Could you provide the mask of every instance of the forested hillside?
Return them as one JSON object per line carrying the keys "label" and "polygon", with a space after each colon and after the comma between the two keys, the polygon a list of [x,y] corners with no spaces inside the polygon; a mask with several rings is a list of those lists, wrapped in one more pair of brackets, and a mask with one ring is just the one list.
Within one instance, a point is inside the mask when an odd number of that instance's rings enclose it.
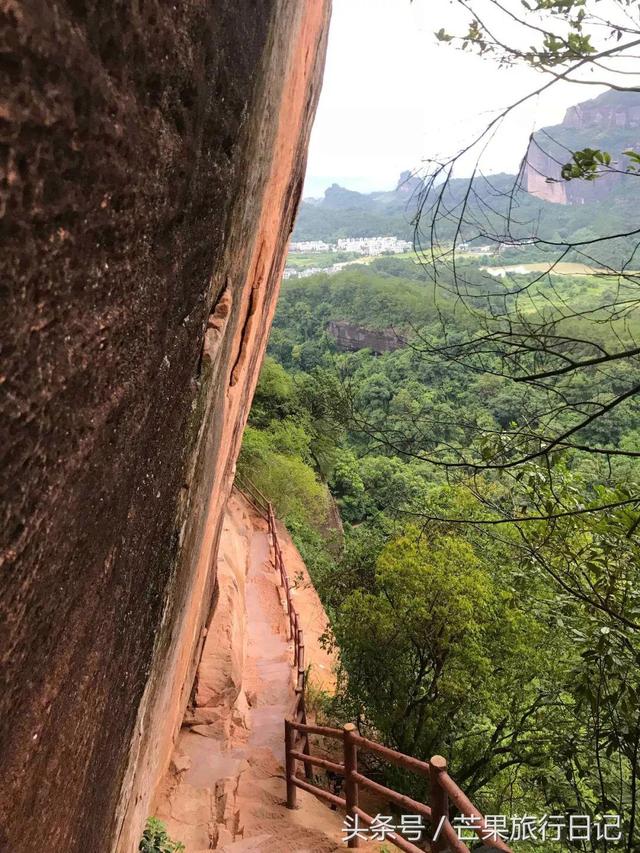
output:
{"label": "forested hillside", "polygon": [[409,179],[404,172],[396,189],[390,192],[359,193],[334,184],[327,189],[322,199],[307,199],[302,201],[292,236],[293,241],[322,240],[332,242],[345,237],[370,237],[380,235],[388,235],[410,240],[412,230],[411,221],[415,207],[415,201],[423,182]]}
{"label": "forested hillside", "polygon": [[[480,371],[437,357],[438,346],[474,335],[474,318],[436,291],[425,270],[411,261],[384,258],[366,267],[357,265],[339,274],[285,282],[239,463],[269,495],[296,538],[331,617],[326,641],[340,646],[341,674],[338,695],[322,707],[327,719],[357,719],[363,728],[394,747],[426,759],[435,752],[447,755],[457,781],[486,814],[593,814],[603,809],[622,816],[634,842],[640,724],[640,582],[638,574],[637,508],[628,499],[640,474],[637,459],[584,454],[566,443],[549,459],[533,459],[515,471],[455,463],[490,457],[496,444],[513,439],[514,426],[544,405],[545,397],[488,370]],[[376,356],[370,350],[341,354],[326,329],[330,320],[347,320],[366,328],[394,328],[408,342],[403,348]],[[595,420],[580,433],[580,441],[612,449],[638,446],[639,403],[631,397],[605,420]],[[558,288],[588,308],[607,302],[606,278],[529,275],[533,306]],[[590,374],[591,392],[604,395],[629,379],[628,366]],[[424,794],[415,779],[379,766],[379,779],[392,780],[420,799]],[[470,259],[464,275],[486,291],[487,276]],[[331,520],[330,503],[336,501],[344,526],[344,536]],[[601,343],[624,333],[622,325],[601,329]],[[531,849],[553,851],[558,845],[536,843]],[[611,506],[608,512],[587,512],[593,504]],[[559,377],[554,391],[568,394]],[[584,320],[571,320],[577,336]],[[560,422],[570,415],[559,410],[553,415]]]}
{"label": "forested hillside", "polygon": [[[635,185],[621,184],[606,205],[595,199],[581,205],[561,205],[534,197],[520,187],[516,176],[503,174],[475,178],[470,189],[468,180],[454,179],[450,181],[443,200],[448,209],[457,210],[466,200],[466,221],[458,232],[458,225],[453,217],[440,219],[436,232],[437,242],[447,244],[458,234],[458,240],[477,244],[488,244],[498,241],[514,242],[530,239],[533,233],[542,243],[553,244],[547,248],[543,245],[531,246],[518,250],[518,256],[530,260],[543,259],[557,250],[554,244],[594,240],[600,233],[625,235],[636,206]],[[404,196],[393,193],[363,194],[332,187],[323,201],[303,201],[293,234],[293,240],[321,240],[334,241],[343,237],[363,237],[386,234],[412,240],[415,232],[415,219],[419,193],[410,201]],[[633,237],[610,240],[605,245],[586,247],[587,258],[581,251],[572,250],[566,255],[567,260],[580,260],[613,265],[627,259],[634,251],[636,242]],[[335,206],[331,195],[345,193],[345,205]],[[424,249],[429,245],[424,235],[420,242]],[[513,252],[506,257],[515,257]]]}

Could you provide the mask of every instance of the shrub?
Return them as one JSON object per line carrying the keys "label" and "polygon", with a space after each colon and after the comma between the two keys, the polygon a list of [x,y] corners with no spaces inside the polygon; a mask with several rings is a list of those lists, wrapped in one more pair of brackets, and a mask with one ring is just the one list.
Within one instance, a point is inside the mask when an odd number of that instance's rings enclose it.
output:
{"label": "shrub", "polygon": [[[285,446],[285,437],[281,428],[274,433],[247,426],[237,468],[252,480],[256,485],[274,504],[277,515],[289,522],[303,522],[317,528],[323,524],[327,516],[328,503],[326,487],[319,482],[312,468],[299,457],[281,452],[273,446]],[[287,433],[293,445],[299,437],[300,430],[293,428]]]}
{"label": "shrub", "polygon": [[185,849],[184,845],[180,842],[176,842],[171,839],[168,834],[163,823],[156,818],[150,817],[147,821],[143,835],[139,845],[139,849],[140,853],[182,853]]}

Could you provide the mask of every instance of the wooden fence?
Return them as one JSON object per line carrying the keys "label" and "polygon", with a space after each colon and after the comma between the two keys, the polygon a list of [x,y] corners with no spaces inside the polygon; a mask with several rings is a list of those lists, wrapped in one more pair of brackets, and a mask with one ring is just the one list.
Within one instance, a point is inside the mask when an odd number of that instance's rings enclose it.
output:
{"label": "wooden fence", "polygon": [[[441,756],[435,756],[426,762],[385,747],[360,735],[355,725],[347,724],[341,729],[310,725],[290,720],[285,720],[285,763],[287,786],[287,807],[296,808],[296,789],[300,788],[319,797],[334,806],[342,807],[352,819],[352,827],[357,817],[361,827],[370,827],[375,819],[359,806],[360,789],[366,789],[392,803],[407,814],[419,816],[431,824],[432,834],[438,839],[430,841],[428,849],[435,852],[452,851],[456,853],[468,853],[468,847],[458,835],[450,820],[450,802],[466,818],[473,818],[468,831],[474,831],[487,847],[510,853],[510,849],[502,839],[493,836],[483,817],[447,772],[447,761]],[[430,784],[430,805],[412,799],[370,779],[360,771],[358,764],[359,751],[370,752],[393,764],[427,777]],[[296,762],[323,768],[344,778],[344,798],[296,777]],[[301,754],[297,747],[297,737],[304,737],[307,743],[310,733],[341,741],[343,758],[340,764],[307,753]],[[424,853],[424,848],[417,846],[396,832],[385,834],[385,839],[407,853]],[[347,843],[348,848],[359,847],[359,837],[353,836]]]}
{"label": "wooden fence", "polygon": [[[368,828],[375,820],[359,806],[359,790],[366,789],[392,803],[407,814],[419,816],[430,823],[432,839],[427,849],[435,853],[468,853],[468,847],[459,837],[450,820],[451,804],[461,815],[474,820],[470,827],[487,846],[508,853],[512,851],[502,839],[492,836],[484,818],[448,773],[446,759],[436,755],[427,762],[396,751],[361,736],[354,724],[348,723],[341,729],[307,724],[305,704],[306,677],[304,635],[291,595],[292,584],[287,572],[278,538],[275,515],[271,503],[247,478],[237,473],[236,483],[245,496],[267,522],[275,567],[284,593],[284,604],[288,622],[288,636],[293,642],[293,665],[296,697],[290,716],[285,721],[285,763],[287,808],[296,809],[296,792],[298,788],[311,793],[335,807],[343,808],[347,816]],[[358,752],[370,752],[393,764],[428,778],[430,790],[430,805],[412,799],[370,779],[359,770]],[[342,742],[342,763],[336,762],[311,754],[310,736],[314,734]],[[313,783],[313,766],[343,777],[345,797],[341,797]],[[424,848],[416,846],[398,833],[384,833],[387,840],[406,853],[424,853]],[[360,839],[356,836],[347,841],[348,848],[358,848]],[[304,765],[306,780],[297,775],[297,763]]]}
{"label": "wooden fence", "polygon": [[268,520],[269,514],[270,502],[262,492],[253,484],[249,478],[245,476],[238,470],[235,475],[235,485],[254,508],[266,520]]}

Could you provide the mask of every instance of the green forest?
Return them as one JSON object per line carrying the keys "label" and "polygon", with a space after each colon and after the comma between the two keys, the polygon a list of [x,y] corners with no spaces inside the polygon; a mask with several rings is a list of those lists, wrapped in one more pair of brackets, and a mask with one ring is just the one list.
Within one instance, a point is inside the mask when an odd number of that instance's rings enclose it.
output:
{"label": "green forest", "polygon": [[[455,780],[485,814],[622,815],[625,850],[640,849],[636,812],[640,732],[640,598],[637,482],[640,477],[638,459],[615,451],[638,446],[639,402],[631,395],[604,418],[595,419],[546,457],[534,455],[514,468],[482,463],[495,458],[495,448],[521,438],[523,413],[544,411],[549,390],[511,382],[484,354],[483,370],[441,353],[478,333],[482,320],[447,297],[445,268],[436,289],[429,271],[409,260],[385,258],[338,273],[284,282],[238,465],[274,503],[305,559],[329,616],[325,642],[339,648],[339,688],[336,697],[315,697],[326,720],[355,720],[362,731],[399,750],[426,759],[437,753],[447,756]],[[527,304],[513,286],[496,295],[473,259],[462,262],[464,277],[486,301],[511,302],[526,320],[526,311],[539,312],[559,289],[575,308],[562,333],[584,338],[585,314],[608,303],[611,285],[605,277],[525,275]],[[584,389],[596,401],[634,380],[628,362],[588,369],[569,385],[559,376],[551,390],[576,405],[556,407],[544,427],[566,432]],[[406,343],[391,353],[341,352],[326,327],[336,319],[367,329],[393,329]],[[374,772],[418,799],[427,797],[419,779],[382,765]],[[592,329],[599,346],[635,332],[627,320]],[[607,850],[608,841],[575,841],[565,849]],[[518,850],[557,850],[558,844],[518,844]],[[585,445],[608,449],[610,454],[581,452]]]}

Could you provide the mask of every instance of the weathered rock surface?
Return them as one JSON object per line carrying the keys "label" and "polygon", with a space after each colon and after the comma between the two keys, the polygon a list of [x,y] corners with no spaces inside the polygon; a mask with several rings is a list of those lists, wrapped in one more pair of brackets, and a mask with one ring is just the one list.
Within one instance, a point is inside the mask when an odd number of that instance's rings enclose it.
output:
{"label": "weathered rock surface", "polygon": [[330,321],[327,325],[327,332],[335,339],[338,349],[344,351],[357,351],[363,349],[370,349],[377,354],[395,350],[405,345],[405,341],[392,328],[372,330],[347,321]]}
{"label": "weathered rock surface", "polygon": [[222,746],[229,743],[233,726],[243,727],[247,704],[243,691],[247,638],[246,594],[245,589],[249,555],[249,521],[242,502],[235,495],[230,498],[224,518],[217,562],[217,587],[215,607],[207,629],[190,703],[184,723],[200,733],[218,738]]}
{"label": "weathered rock surface", "polygon": [[274,309],[288,236],[302,185],[306,146],[321,79],[330,0],[195,0],[191,3],[6,0],[0,6],[0,338],[3,350],[0,444],[3,459],[0,600],[0,850],[29,853],[42,848],[69,853],[135,850],[156,783],[166,767],[189,694],[215,587],[214,563],[223,507]]}

